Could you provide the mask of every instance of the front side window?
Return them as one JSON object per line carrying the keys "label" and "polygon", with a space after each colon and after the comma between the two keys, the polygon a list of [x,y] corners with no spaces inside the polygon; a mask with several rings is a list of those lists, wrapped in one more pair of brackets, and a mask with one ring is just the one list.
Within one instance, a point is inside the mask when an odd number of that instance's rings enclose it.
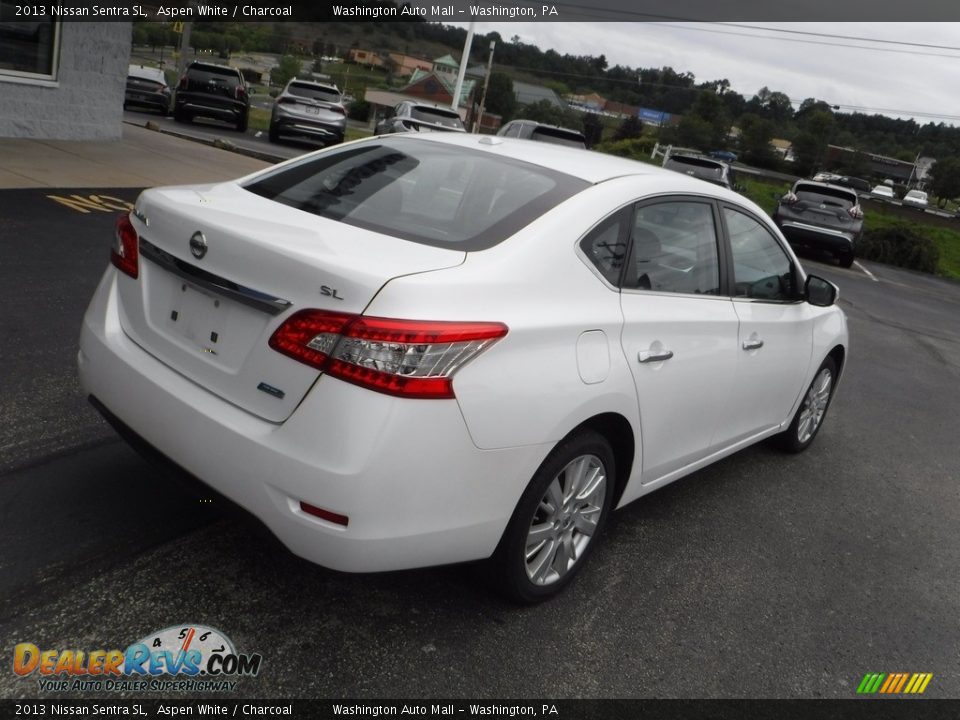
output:
{"label": "front side window", "polygon": [[637,207],[631,232],[632,256],[624,282],[625,288],[671,293],[718,295],[720,290],[717,238],[712,205],[706,202],[688,201],[668,201]]}
{"label": "front side window", "polygon": [[[0,80],[28,80],[53,81],[57,80],[60,23],[55,21],[47,14],[36,15],[42,11],[49,14],[49,7],[41,4],[27,6],[7,0],[0,0]],[[22,15],[28,11],[33,14],[27,16]]]}
{"label": "front side window", "polygon": [[538,166],[479,151],[395,136],[323,153],[262,176],[244,187],[249,191],[289,206],[327,218],[388,235],[430,245],[468,251],[491,248],[588,185],[586,181]]}
{"label": "front side window", "polygon": [[723,211],[731,246],[735,287],[734,296],[769,301],[792,301],[796,299],[796,293],[793,266],[788,256],[770,231],[755,219],[742,212],[725,207]]}

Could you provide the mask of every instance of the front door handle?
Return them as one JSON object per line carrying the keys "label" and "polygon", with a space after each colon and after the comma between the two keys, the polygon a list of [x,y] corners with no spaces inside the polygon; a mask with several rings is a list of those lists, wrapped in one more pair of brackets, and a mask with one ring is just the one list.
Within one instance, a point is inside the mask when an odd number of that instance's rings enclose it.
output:
{"label": "front door handle", "polygon": [[638,354],[638,359],[640,363],[649,363],[663,361],[671,359],[673,356],[673,352],[668,350],[658,350],[656,351],[640,351]]}
{"label": "front door handle", "polygon": [[759,349],[763,347],[764,343],[761,339],[752,338],[748,340],[745,340],[742,344],[743,350],[747,351]]}

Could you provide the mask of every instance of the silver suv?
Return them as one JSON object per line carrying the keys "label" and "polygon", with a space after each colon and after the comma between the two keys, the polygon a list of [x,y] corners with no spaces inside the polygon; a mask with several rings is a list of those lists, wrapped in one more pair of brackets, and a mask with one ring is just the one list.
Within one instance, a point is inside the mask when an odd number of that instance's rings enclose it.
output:
{"label": "silver suv", "polygon": [[271,142],[279,142],[282,136],[319,142],[326,146],[343,142],[346,128],[346,111],[342,101],[342,95],[336,85],[294,78],[290,80],[274,103],[269,130],[269,138]]}

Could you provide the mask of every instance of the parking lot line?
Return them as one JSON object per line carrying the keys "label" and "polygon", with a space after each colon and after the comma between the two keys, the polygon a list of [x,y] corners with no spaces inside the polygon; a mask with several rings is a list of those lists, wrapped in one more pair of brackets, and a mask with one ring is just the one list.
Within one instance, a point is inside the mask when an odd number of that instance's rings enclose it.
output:
{"label": "parking lot line", "polygon": [[854,264],[858,268],[864,273],[872,280],[875,282],[879,282],[879,279],[875,275],[865,268],[862,264],[855,260]]}

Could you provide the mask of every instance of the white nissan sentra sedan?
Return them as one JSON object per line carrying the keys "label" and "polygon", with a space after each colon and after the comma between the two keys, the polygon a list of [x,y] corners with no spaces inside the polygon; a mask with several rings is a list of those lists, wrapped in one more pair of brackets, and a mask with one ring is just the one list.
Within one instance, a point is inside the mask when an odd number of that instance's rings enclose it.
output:
{"label": "white nissan sentra sedan", "polygon": [[78,362],[84,391],[112,423],[257,516],[295,553],[327,567],[358,573],[487,559],[509,596],[535,602],[560,591],[585,563],[611,510],[766,437],[776,436],[787,451],[803,451],[819,431],[846,361],[848,334],[834,285],[804,271],[774,224],[758,207],[734,192],[670,171],[584,150],[502,137],[433,133],[370,138],[308,155],[230,183],[148,189],[118,222],[111,260],[85,315]]}

